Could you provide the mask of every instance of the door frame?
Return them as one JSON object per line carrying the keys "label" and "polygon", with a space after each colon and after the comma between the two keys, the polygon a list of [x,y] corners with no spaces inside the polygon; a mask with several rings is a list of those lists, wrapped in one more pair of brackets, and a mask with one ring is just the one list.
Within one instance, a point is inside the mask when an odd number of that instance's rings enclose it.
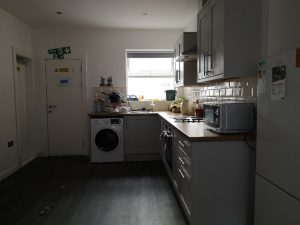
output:
{"label": "door frame", "polygon": [[[16,143],[18,167],[19,168],[23,167],[37,157],[36,147],[34,144],[33,138],[35,133],[34,119],[35,115],[34,109],[36,105],[36,98],[35,100],[36,92],[36,87],[34,71],[34,67],[33,58],[31,54],[26,53],[19,49],[12,46],[13,68],[14,92],[15,116],[17,141]],[[18,57],[24,58],[29,61],[26,65],[25,77],[26,92],[28,113],[27,117],[28,131],[28,140],[29,148],[33,149],[34,154],[28,159],[22,160],[22,155],[21,148],[19,144],[21,135],[19,127],[20,126],[19,121],[20,119],[18,110],[17,97],[17,84],[16,86],[18,72],[17,72],[16,68],[18,64]],[[30,92],[27,91],[30,90]]]}
{"label": "door frame", "polygon": [[[83,152],[84,156],[89,154],[88,148],[89,150],[89,144],[88,139],[89,135],[88,131],[89,131],[87,112],[87,56],[85,55],[86,56],[76,57],[64,57],[66,58],[60,60],[79,60],[81,63],[82,69],[81,73],[82,89],[81,93],[82,109],[83,133],[84,146],[83,147]],[[46,135],[45,139],[46,143],[43,145],[47,148],[46,149],[44,153],[45,156],[49,156],[50,151],[49,144],[48,113],[47,91],[46,65],[46,61],[49,60],[53,60],[53,58],[45,57],[42,61],[43,74],[42,81],[44,83],[43,87],[44,91],[44,100],[43,98],[44,104],[46,129],[45,133]]]}

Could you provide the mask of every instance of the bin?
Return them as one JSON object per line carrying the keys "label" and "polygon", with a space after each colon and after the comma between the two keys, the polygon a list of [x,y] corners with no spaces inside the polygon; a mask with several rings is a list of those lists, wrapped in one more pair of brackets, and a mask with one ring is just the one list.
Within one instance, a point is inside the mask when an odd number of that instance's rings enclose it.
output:
{"label": "bin", "polygon": [[166,92],[166,99],[167,101],[171,101],[175,100],[176,92],[176,90],[168,90],[164,91]]}

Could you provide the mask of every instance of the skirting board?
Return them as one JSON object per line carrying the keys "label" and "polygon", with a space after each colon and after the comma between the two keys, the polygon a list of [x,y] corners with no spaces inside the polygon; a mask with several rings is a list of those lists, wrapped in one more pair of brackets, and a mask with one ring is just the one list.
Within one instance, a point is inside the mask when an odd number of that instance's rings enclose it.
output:
{"label": "skirting board", "polygon": [[125,161],[152,161],[161,160],[161,158],[160,154],[154,154],[156,153],[152,154],[154,153],[150,154],[152,153],[148,154],[125,154]]}
{"label": "skirting board", "polygon": [[38,155],[35,155],[31,156],[28,158],[22,161],[22,166],[21,164],[22,167],[34,160],[37,156]]}
{"label": "skirting board", "polygon": [[34,155],[32,156],[27,159],[23,160],[20,168],[18,164],[16,164],[0,173],[0,181],[4,180],[6,178],[11,175],[19,169],[29,163],[34,160],[37,156],[38,155]]}
{"label": "skirting board", "polygon": [[19,168],[18,164],[15,165],[7,169],[0,173],[0,181],[4,180],[6,178],[18,170]]}

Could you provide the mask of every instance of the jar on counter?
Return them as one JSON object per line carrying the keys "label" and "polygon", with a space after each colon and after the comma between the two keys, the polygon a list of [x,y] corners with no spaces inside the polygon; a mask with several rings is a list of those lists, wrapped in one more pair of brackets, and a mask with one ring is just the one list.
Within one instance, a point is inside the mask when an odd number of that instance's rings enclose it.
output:
{"label": "jar on counter", "polygon": [[189,100],[187,99],[183,99],[181,105],[181,109],[180,110],[182,115],[188,115],[189,113]]}
{"label": "jar on counter", "polygon": [[203,108],[203,103],[198,100],[196,102],[196,106],[194,114],[194,116],[202,118],[204,113]]}

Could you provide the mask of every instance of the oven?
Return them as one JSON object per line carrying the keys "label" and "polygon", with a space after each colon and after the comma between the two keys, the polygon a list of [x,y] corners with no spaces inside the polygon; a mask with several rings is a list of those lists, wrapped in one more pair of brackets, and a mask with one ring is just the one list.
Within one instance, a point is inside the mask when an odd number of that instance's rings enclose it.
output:
{"label": "oven", "polygon": [[172,171],[172,147],[173,143],[172,139],[172,131],[170,127],[166,124],[162,125],[164,126],[163,130],[160,136],[162,146],[162,150],[161,151],[163,159],[165,160],[170,170]]}

